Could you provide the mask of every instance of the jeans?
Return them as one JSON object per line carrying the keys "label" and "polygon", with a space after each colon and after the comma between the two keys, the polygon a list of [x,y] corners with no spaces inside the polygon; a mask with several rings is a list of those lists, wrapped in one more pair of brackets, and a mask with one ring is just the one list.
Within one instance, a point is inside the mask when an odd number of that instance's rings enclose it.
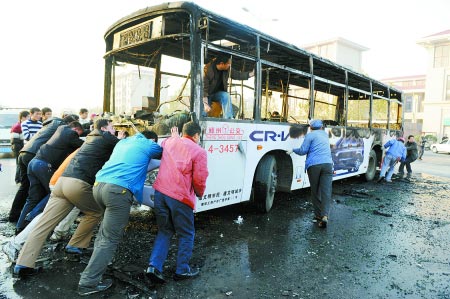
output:
{"label": "jeans", "polygon": [[51,168],[47,162],[33,157],[28,166],[28,177],[30,184],[29,192],[28,197],[16,225],[17,229],[21,229],[25,227],[25,219],[28,214],[46,195],[50,194],[49,182],[55,170]]}
{"label": "jeans", "polygon": [[50,195],[51,194],[47,194],[32,210],[26,217],[25,219],[27,222],[31,222],[36,216],[42,213],[49,199]]}
{"label": "jeans", "polygon": [[[382,167],[380,173],[380,178],[386,176],[386,180],[389,181],[391,180],[395,167],[395,166],[397,162],[397,158],[389,154],[386,154],[384,158]],[[386,170],[387,172],[387,177],[386,174]],[[388,169],[389,167],[389,171]]]}
{"label": "jeans", "polygon": [[155,199],[154,204],[156,219],[158,227],[158,231],[149,261],[149,264],[162,272],[164,263],[167,257],[171,238],[176,233],[178,237],[178,249],[176,270],[176,274],[182,274],[190,272],[189,262],[192,255],[195,234],[194,219],[194,214],[191,207],[158,191],[155,191]]}
{"label": "jeans", "polygon": [[210,95],[208,98],[209,105],[211,105],[211,102],[217,102],[221,103],[223,114],[224,119],[229,119],[233,118],[233,110],[230,96],[227,92],[223,91],[220,91]]}

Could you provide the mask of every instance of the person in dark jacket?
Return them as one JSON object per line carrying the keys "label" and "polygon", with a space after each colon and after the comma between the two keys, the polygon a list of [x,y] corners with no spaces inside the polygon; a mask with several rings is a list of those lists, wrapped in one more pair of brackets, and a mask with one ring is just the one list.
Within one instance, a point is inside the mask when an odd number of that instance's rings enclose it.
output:
{"label": "person in dark jacket", "polygon": [[407,176],[410,177],[412,173],[411,163],[413,163],[418,157],[418,148],[413,135],[409,135],[407,141],[405,145],[407,153],[406,155],[406,159],[400,163],[398,174],[401,176],[405,175],[404,174],[404,168],[406,164],[407,173]]}
{"label": "person in dark jacket", "polygon": [[8,220],[11,222],[16,222],[19,218],[21,212],[28,196],[29,188],[30,184],[28,179],[27,170],[29,162],[33,159],[41,146],[49,140],[56,131],[59,126],[68,124],[78,119],[78,115],[68,115],[64,119],[58,118],[52,118],[43,123],[43,127],[27,142],[21,150],[18,159],[20,178],[20,186],[16,194],[9,212],[9,216]]}
{"label": "person in dark jacket", "polygon": [[[227,91],[228,83],[228,79],[231,72],[231,78],[237,80],[246,80],[254,76],[254,71],[248,72],[241,72],[231,68],[231,60],[229,56],[221,55],[205,66],[203,85],[203,99],[204,109],[206,113],[210,113],[212,102],[216,102],[221,104],[224,118],[229,119],[233,118],[233,111],[230,99],[230,96]],[[216,116],[214,115],[207,114],[210,116]]]}
{"label": "person in dark jacket", "polygon": [[29,193],[16,225],[16,235],[27,226],[25,219],[28,214],[46,195],[50,194],[49,183],[53,174],[63,162],[66,157],[83,144],[83,140],[78,137],[84,132],[79,122],[72,122],[68,125],[60,126],[49,140],[45,144],[41,146],[36,155],[29,163],[27,173],[30,184]]}
{"label": "person in dark jacket", "polygon": [[[101,219],[103,210],[97,205],[93,197],[92,190],[95,180],[95,175],[109,158],[115,146],[119,140],[116,136],[111,121],[106,119],[98,119],[95,124],[95,129],[90,133],[57,182],[47,205],[37,225],[30,233],[20,254],[13,272],[15,276],[23,277],[36,273],[35,262],[48,235],[65,216],[76,206],[85,214],[78,227],[65,249],[66,253],[73,257],[80,256],[83,248],[87,248],[92,237],[93,231]],[[119,132],[119,138],[123,138],[123,132]]]}

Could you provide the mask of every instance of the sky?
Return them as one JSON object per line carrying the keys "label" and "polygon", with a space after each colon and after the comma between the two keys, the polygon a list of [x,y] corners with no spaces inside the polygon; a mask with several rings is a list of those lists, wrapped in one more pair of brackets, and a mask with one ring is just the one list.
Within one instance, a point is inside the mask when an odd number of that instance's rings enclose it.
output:
{"label": "sky", "polygon": [[[17,107],[22,108],[36,106],[41,108],[47,106],[58,112],[68,110],[76,112],[82,107],[91,109],[102,106],[103,97],[104,65],[103,56],[105,51],[104,34],[108,28],[119,19],[142,8],[162,3],[154,0],[85,0],[71,1],[49,0],[23,0],[19,1],[0,1],[0,54],[2,58],[0,76],[0,106]],[[367,75],[378,80],[385,78],[426,74],[428,58],[425,49],[415,43],[423,37],[450,29],[450,0],[379,0],[375,1],[359,0],[291,0],[264,1],[256,0],[199,0],[194,2],[203,7],[226,17],[248,25],[277,38],[300,47],[316,42],[341,37],[368,48],[363,55],[362,67]]]}

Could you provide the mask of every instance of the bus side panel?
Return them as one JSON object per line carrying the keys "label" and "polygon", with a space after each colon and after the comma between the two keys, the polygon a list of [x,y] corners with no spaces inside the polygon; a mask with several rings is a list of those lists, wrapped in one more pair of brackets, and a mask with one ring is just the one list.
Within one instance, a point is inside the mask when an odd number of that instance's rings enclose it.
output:
{"label": "bus side panel", "polygon": [[204,131],[202,147],[207,151],[209,175],[206,184],[206,189],[203,197],[197,199],[196,212],[199,212],[241,202],[243,190],[244,178],[246,174],[245,161],[246,141],[242,140],[243,134],[243,130],[239,128],[239,124],[216,122],[207,122]]}
{"label": "bus side panel", "polygon": [[367,172],[369,160],[369,154],[375,137],[371,134],[369,129],[364,129],[348,128],[345,130],[342,128],[332,128],[329,132],[332,157],[333,161],[334,175],[336,177],[347,177]]}
{"label": "bus side panel", "polygon": [[[253,176],[260,161],[266,155],[278,155],[280,151],[284,152],[291,149],[300,147],[302,139],[295,139],[289,138],[289,131],[290,125],[259,124],[257,125],[248,125],[246,132],[248,132],[247,159],[246,168],[248,176],[247,174],[245,185],[247,186],[253,184]],[[291,154],[290,157],[286,155],[278,158],[288,159],[292,159],[292,172],[289,176],[293,180],[287,184],[291,190],[299,189],[303,187],[305,176],[304,166],[305,164],[305,156],[300,156],[295,154]],[[278,178],[287,177],[279,174],[281,172],[289,170],[278,168],[279,175]],[[247,200],[250,198],[250,194],[244,193],[243,200]]]}

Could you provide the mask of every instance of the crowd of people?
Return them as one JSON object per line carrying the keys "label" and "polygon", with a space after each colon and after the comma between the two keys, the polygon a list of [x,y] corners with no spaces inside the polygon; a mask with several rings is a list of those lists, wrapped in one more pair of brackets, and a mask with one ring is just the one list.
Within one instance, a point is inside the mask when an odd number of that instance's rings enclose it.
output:
{"label": "crowd of people", "polygon": [[[158,144],[158,135],[152,131],[136,131],[133,136],[115,131],[111,119],[88,113],[88,109],[80,108],[79,115],[67,114],[60,117],[54,117],[50,108],[34,108],[20,113],[19,120],[11,129],[11,144],[16,157],[17,168],[15,179],[20,184],[11,207],[8,220],[16,224],[16,236],[1,248],[14,263],[13,276],[25,277],[38,273],[41,269],[35,265],[49,234],[53,231],[51,239],[57,241],[66,236],[75,219],[82,213],[81,221],[65,247],[65,253],[69,260],[78,261],[90,244],[97,227],[94,249],[87,266],[81,274],[78,289],[79,295],[87,295],[108,289],[114,282],[102,276],[110,263],[123,236],[133,202],[142,203],[144,182],[148,171],[160,167],[153,187],[155,191],[154,208],[158,230],[145,273],[153,283],[166,283],[163,266],[168,254],[172,236],[176,234],[179,244],[174,279],[179,280],[197,277],[200,269],[191,267],[189,263],[193,251],[195,230],[194,223],[195,198],[203,196],[208,175],[206,151],[199,145],[201,130],[199,124],[191,121],[184,124],[181,137],[176,126],[172,128],[170,137]],[[311,188],[311,200],[314,211],[314,220],[320,228],[327,228],[332,198],[333,161],[331,155],[329,135],[324,131],[324,123],[317,118],[309,122],[310,129],[299,148],[288,149],[287,154],[306,155],[306,168]],[[424,143],[422,138],[420,155],[414,136],[409,135],[406,143],[403,137],[392,139],[384,144],[385,152],[378,182],[392,182],[395,166],[400,162],[398,175],[403,177],[405,167],[409,178],[412,173],[411,163],[422,158]],[[229,61],[226,57],[217,59],[210,73],[229,69]],[[211,103],[217,100],[225,106],[225,101],[215,99],[216,87],[210,89],[204,102],[207,113]],[[304,128],[290,126],[290,138],[298,138],[304,134]],[[214,80],[222,81],[223,74]],[[225,108],[225,116],[230,114]]]}
{"label": "crowd of people", "polygon": [[181,137],[177,128],[173,127],[171,136],[158,145],[158,134],[152,131],[136,131],[132,137],[121,131],[116,135],[111,119],[92,114],[89,120],[87,109],[80,109],[79,115],[71,114],[53,118],[51,108],[34,108],[20,113],[18,123],[12,127],[12,143],[18,166],[16,180],[20,184],[11,207],[8,220],[16,224],[16,237],[2,246],[2,250],[14,264],[13,276],[23,278],[40,272],[41,268],[35,265],[49,234],[53,231],[51,239],[57,241],[68,234],[70,227],[81,212],[81,221],[64,249],[68,260],[78,261],[89,245],[97,228],[93,252],[88,263],[79,280],[78,292],[81,296],[107,290],[112,284],[112,279],[103,279],[103,274],[112,260],[126,227],[133,202],[142,203],[144,183],[148,171],[160,167],[154,186],[155,192],[154,210],[158,227],[158,233],[145,273],[152,282],[164,283],[163,265],[168,253],[171,238],[175,233],[179,239],[177,267],[173,277],[177,280],[192,278],[199,274],[199,269],[189,267],[189,262],[192,254],[195,233],[194,222],[195,197],[204,195],[208,173],[206,151],[198,145],[201,131],[199,124],[191,121],[184,124]]}

